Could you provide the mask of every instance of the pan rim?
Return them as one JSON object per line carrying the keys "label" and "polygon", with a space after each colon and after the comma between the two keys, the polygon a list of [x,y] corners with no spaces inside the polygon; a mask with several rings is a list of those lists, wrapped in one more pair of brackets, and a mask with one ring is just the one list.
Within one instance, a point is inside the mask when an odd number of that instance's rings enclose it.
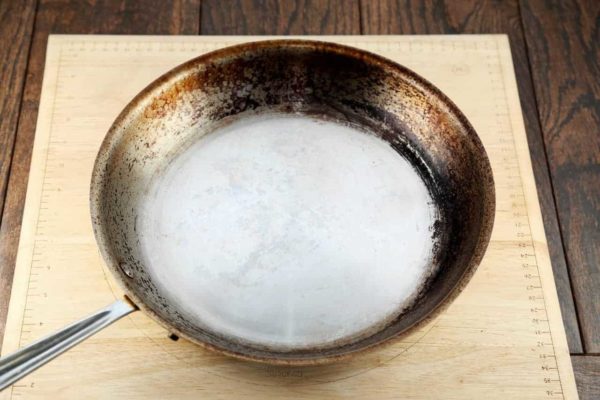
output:
{"label": "pan rim", "polygon": [[[482,259],[490,239],[494,221],[495,209],[495,192],[493,180],[493,174],[486,151],[478,135],[467,119],[454,102],[428,81],[413,71],[395,62],[376,54],[349,46],[323,41],[300,39],[270,39],[244,43],[216,50],[194,58],[170,70],[149,84],[127,104],[112,124],[101,145],[93,167],[90,189],[90,208],[95,237],[104,260],[116,281],[129,299],[154,320],[171,332],[205,348],[240,359],[278,365],[292,365],[297,366],[323,364],[346,359],[358,353],[363,353],[400,340],[409,332],[416,330],[441,314],[463,290],[474,274]],[[101,193],[105,177],[104,172],[109,156],[121,137],[122,127],[127,125],[127,121],[139,115],[146,104],[152,100],[153,96],[202,66],[246,52],[278,48],[287,49],[296,48],[333,53],[351,57],[392,72],[420,90],[428,94],[429,101],[435,101],[449,117],[453,118],[464,135],[469,138],[482,157],[484,170],[480,171],[488,190],[484,191],[483,212],[479,235],[468,264],[458,282],[432,310],[408,328],[389,338],[341,354],[291,358],[287,357],[269,357],[246,353],[198,340],[176,329],[156,313],[128,289],[120,273],[117,260],[109,253],[108,240],[99,222]]]}

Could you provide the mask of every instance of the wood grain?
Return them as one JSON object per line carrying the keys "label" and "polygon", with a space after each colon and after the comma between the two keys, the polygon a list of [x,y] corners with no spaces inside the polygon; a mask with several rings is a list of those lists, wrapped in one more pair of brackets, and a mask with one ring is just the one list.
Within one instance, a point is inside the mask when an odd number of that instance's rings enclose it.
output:
{"label": "wood grain", "polygon": [[580,326],[585,352],[600,353],[600,202],[600,1],[534,1],[522,2],[522,13],[541,124],[549,160],[560,225],[573,286],[573,292],[580,319]]}
{"label": "wood grain", "polygon": [[219,35],[299,35],[322,34],[360,34],[360,27],[359,4],[358,0],[303,0],[299,1],[277,0],[243,0],[229,1],[225,7],[221,0],[203,0],[202,5],[202,11],[201,26],[202,34]]}
{"label": "wood grain", "polygon": [[2,219],[1,212],[3,207],[13,151],[14,139],[16,133],[27,62],[32,34],[37,0],[28,0],[23,2],[5,1],[0,2],[0,37],[3,44],[0,48],[0,170],[0,224]]}
{"label": "wood grain", "polygon": [[589,356],[571,356],[580,399],[581,400],[596,400],[600,398],[600,356]]}
{"label": "wood grain", "polygon": [[[4,332],[4,327],[10,294],[20,229],[37,115],[39,98],[43,76],[47,37],[49,33],[102,33],[125,34],[141,33],[150,34],[197,34],[199,30],[199,17],[200,5],[198,0],[180,0],[166,1],[158,0],[142,3],[134,0],[128,1],[117,0],[73,2],[42,0],[38,6],[31,50],[27,68],[27,76],[23,96],[11,171],[0,230],[0,332]],[[24,71],[24,64],[19,67]]]}

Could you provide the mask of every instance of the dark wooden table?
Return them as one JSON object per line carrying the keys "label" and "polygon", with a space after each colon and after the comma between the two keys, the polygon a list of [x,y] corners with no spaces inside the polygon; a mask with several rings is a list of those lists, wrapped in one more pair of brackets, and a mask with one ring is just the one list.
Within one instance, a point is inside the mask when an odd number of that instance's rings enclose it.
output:
{"label": "dark wooden table", "polygon": [[520,0],[416,1],[404,0],[261,0],[137,0],[0,0],[0,211],[0,334],[3,333],[17,248],[42,79],[47,38],[49,33],[92,34],[172,34],[205,35],[409,34],[505,33],[509,35],[532,159],[562,312],[580,395],[584,399],[600,399],[600,0]]}

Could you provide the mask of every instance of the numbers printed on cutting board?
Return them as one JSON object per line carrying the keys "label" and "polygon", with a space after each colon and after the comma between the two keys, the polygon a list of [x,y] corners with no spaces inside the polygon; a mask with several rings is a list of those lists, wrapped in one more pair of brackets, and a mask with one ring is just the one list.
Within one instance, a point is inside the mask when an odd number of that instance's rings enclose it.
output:
{"label": "numbers printed on cutting board", "polygon": [[497,140],[502,156],[502,167],[506,172],[502,177],[502,181],[497,181],[495,185],[499,185],[508,190],[501,192],[508,194],[508,199],[497,198],[497,218],[501,218],[502,213],[506,215],[513,221],[513,229],[519,251],[519,262],[523,272],[523,286],[530,305],[529,311],[531,316],[531,329],[535,339],[532,343],[531,350],[539,355],[539,367],[542,374],[541,378],[548,388],[545,392],[546,397],[553,398],[564,398],[547,311],[546,304],[527,211],[526,197],[523,188],[520,168],[516,154],[516,145],[512,130],[503,77],[503,71],[498,58],[488,53],[487,60],[488,69],[495,93],[495,112],[497,129],[500,134]]}

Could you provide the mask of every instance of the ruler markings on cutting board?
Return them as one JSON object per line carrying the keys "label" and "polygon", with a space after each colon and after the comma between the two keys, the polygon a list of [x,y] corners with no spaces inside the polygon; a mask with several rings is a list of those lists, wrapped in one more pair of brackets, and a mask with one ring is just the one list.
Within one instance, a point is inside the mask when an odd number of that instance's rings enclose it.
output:
{"label": "ruler markings on cutting board", "polygon": [[[165,331],[139,313],[116,324],[26,378],[2,394],[6,398],[94,396],[98,397],[159,395],[191,398],[201,390],[224,397],[305,396],[333,397],[351,395],[361,399],[376,388],[381,397],[425,398],[429,397],[472,398],[484,395],[491,398],[577,398],[538,204],[507,40],[503,35],[438,37],[318,37],[363,48],[403,63],[440,87],[467,115],[482,138],[493,166],[497,193],[496,222],[490,248],[476,276],[453,306],[435,321],[396,344],[343,365],[307,369],[267,367],[234,361],[203,351],[184,341],[168,341]],[[66,36],[50,37],[28,192],[4,343],[3,354],[28,343],[111,301],[121,291],[109,282],[93,238],[87,205],[87,189],[95,152],[108,126],[126,102],[156,76],[193,56],[252,38],[244,37],[162,37]],[[124,369],[134,376],[132,380],[121,379]]]}
{"label": "ruler markings on cutting board", "polygon": [[[551,329],[545,298],[542,288],[539,266],[535,250],[535,245],[531,232],[529,216],[526,207],[526,197],[521,178],[521,170],[519,164],[513,165],[503,163],[503,169],[508,172],[506,177],[515,181],[514,190],[509,196],[513,199],[512,206],[512,216],[518,220],[515,224],[515,236],[520,239],[517,244],[520,250],[521,266],[524,271],[524,277],[531,283],[526,286],[526,290],[530,292],[528,299],[531,304],[532,323],[534,328],[534,332],[538,339],[535,344],[543,351],[539,353],[542,371],[545,371],[544,383],[558,382],[560,390],[554,390],[551,385],[546,391],[547,395],[564,397]],[[500,110],[496,109],[500,131],[499,142],[506,145],[506,149],[511,148],[512,152],[516,153],[517,149],[514,136],[509,123],[511,115],[507,102],[508,95],[504,84],[499,87],[494,85],[494,89],[499,91],[496,101],[501,108]],[[500,63],[498,62],[497,68],[502,78],[499,82],[504,82],[504,72]],[[538,318],[539,312],[543,312],[544,318]],[[501,60],[500,53],[497,53],[497,60]],[[489,67],[491,71],[494,67],[490,62]],[[515,200],[523,198],[522,203]],[[549,345],[551,350],[546,351]],[[556,371],[555,375],[551,371]]]}

